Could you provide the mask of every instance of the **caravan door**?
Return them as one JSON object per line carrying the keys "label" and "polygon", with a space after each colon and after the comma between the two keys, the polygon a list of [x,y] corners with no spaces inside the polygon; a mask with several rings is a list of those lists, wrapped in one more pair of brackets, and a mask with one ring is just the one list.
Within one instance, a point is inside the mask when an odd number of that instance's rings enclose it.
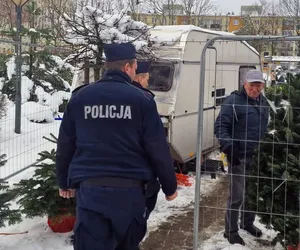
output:
{"label": "caravan door", "polygon": [[206,53],[206,66],[205,79],[204,96],[203,129],[203,150],[207,150],[214,147],[214,130],[215,108],[215,96],[216,74],[216,69],[217,51],[213,48],[209,48]]}

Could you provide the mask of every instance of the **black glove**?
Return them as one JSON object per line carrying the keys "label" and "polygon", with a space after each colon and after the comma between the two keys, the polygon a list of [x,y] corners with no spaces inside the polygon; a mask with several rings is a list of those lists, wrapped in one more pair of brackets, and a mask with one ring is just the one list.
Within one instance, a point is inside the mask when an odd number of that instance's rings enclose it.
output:
{"label": "black glove", "polygon": [[223,151],[226,155],[227,157],[228,162],[232,165],[235,166],[240,165],[241,161],[240,163],[239,156],[239,150],[231,145],[231,146],[225,148]]}

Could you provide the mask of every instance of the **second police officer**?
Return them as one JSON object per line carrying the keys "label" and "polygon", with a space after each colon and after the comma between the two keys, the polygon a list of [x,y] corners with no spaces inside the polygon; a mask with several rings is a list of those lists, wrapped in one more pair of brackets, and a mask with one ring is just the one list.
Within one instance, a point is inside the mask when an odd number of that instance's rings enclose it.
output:
{"label": "second police officer", "polygon": [[100,81],[77,89],[68,103],[60,128],[57,147],[56,169],[60,195],[65,198],[71,197],[74,193],[73,189],[76,188],[76,216],[77,220],[74,231],[74,250],[80,250],[102,249],[109,250],[136,250],[145,233],[148,216],[146,205],[145,188],[148,182],[158,177],[167,200],[174,200],[177,196],[177,183],[172,159],[162,123],[152,94],[131,84],[136,74],[137,65],[135,48],[130,42],[121,44],[109,44],[104,46],[104,52],[106,56],[106,73]]}
{"label": "second police officer", "polygon": [[[138,61],[137,63],[137,67],[135,79],[133,80],[132,85],[136,86],[136,87],[144,89],[144,90],[149,92],[153,97],[155,96],[151,91],[147,90],[150,74],[149,74],[151,63],[147,61]],[[157,201],[159,190],[160,192],[160,184],[158,180],[157,181],[157,176],[154,177],[156,178],[148,182],[147,190],[146,195],[146,206],[148,210],[149,214],[154,210]]]}

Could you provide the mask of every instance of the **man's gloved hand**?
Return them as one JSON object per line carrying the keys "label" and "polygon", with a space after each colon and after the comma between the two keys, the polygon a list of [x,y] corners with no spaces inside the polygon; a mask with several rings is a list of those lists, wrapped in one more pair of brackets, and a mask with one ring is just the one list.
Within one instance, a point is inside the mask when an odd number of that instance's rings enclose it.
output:
{"label": "man's gloved hand", "polygon": [[239,156],[239,150],[232,145],[228,147],[223,150],[224,154],[225,153],[227,157],[227,159],[230,164],[235,166],[240,165],[241,161],[240,163]]}

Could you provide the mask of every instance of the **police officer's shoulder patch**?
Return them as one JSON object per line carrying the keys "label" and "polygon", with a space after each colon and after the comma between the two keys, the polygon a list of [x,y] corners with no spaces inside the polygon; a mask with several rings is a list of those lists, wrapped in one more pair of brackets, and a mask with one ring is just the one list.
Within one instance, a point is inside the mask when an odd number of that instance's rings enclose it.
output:
{"label": "police officer's shoulder patch", "polygon": [[76,96],[79,92],[79,90],[81,90],[90,85],[91,84],[84,84],[76,88],[72,91],[72,97]]}
{"label": "police officer's shoulder patch", "polygon": [[127,84],[132,87],[134,89],[138,91],[142,94],[143,94],[144,97],[150,101],[150,100],[154,99],[155,95],[149,90],[141,87],[138,87],[129,83]]}
{"label": "police officer's shoulder patch", "polygon": [[146,89],[141,89],[139,90],[143,93],[144,97],[150,101],[150,100],[154,99],[155,95],[150,91]]}
{"label": "police officer's shoulder patch", "polygon": [[90,84],[84,84],[76,88],[72,91],[72,94],[77,92],[79,90],[89,85]]}
{"label": "police officer's shoulder patch", "polygon": [[144,88],[143,89],[143,90],[150,94],[154,99],[155,95],[155,94],[149,90]]}

